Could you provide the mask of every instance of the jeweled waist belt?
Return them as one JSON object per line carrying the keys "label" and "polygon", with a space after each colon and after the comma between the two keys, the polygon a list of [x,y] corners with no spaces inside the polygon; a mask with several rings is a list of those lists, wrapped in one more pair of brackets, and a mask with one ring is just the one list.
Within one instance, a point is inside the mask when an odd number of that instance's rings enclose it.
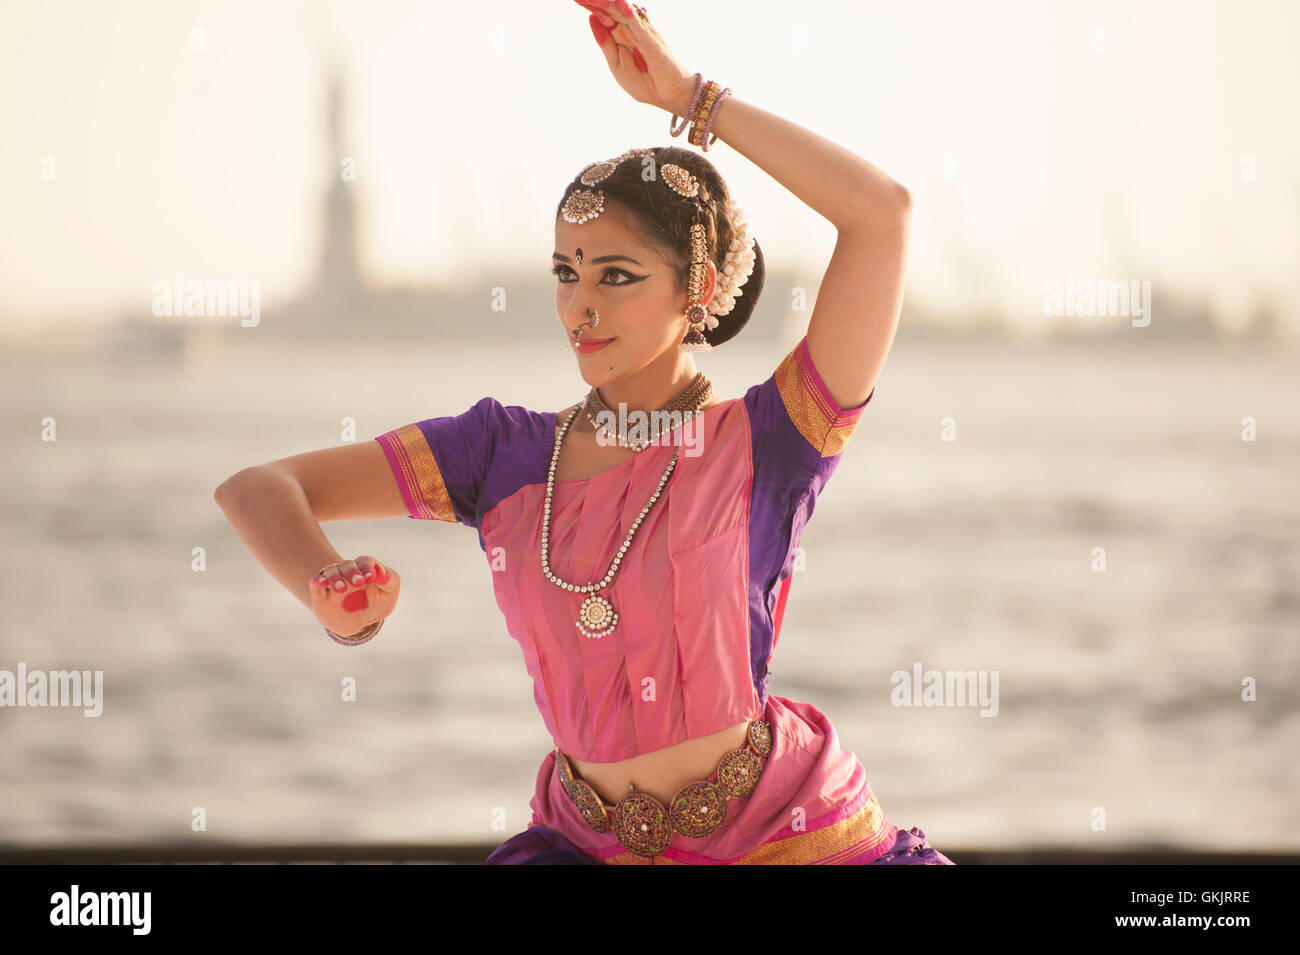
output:
{"label": "jeweled waist belt", "polygon": [[652,795],[632,789],[613,806],[606,804],[590,785],[575,774],[566,756],[555,747],[556,763],[564,789],[590,827],[597,832],[607,832],[612,827],[621,844],[630,852],[645,857],[657,856],[667,849],[674,831],[689,837],[702,837],[714,833],[725,821],[728,798],[745,799],[754,791],[771,750],[771,727],[763,720],[753,720],[748,725],[746,745],[723,755],[716,769],[717,783],[705,780],[689,783],[678,790],[667,809]]}

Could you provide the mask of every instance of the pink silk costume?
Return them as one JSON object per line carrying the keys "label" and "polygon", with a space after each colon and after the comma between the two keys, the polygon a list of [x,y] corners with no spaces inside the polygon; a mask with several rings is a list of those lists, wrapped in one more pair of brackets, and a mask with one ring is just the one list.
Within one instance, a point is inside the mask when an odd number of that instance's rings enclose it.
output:
{"label": "pink silk costume", "polygon": [[[593,477],[554,482],[548,556],[553,573],[574,584],[600,580],[678,448],[677,466],[625,555],[612,585],[601,591],[620,615],[614,631],[601,638],[587,638],[574,627],[584,594],[560,589],[543,575],[540,556],[543,509],[558,417],[484,398],[461,415],[426,419],[377,436],[412,517],[462,523],[477,528],[508,631],[520,645],[544,723],[561,752],[585,761],[613,763],[760,718],[772,726],[773,748],[752,795],[729,801],[724,825],[705,838],[676,834],[654,864],[852,864],[887,863],[952,864],[915,829],[901,832],[887,820],[854,753],[841,749],[831,721],[812,705],[769,694],[768,666],[777,640],[801,532],[873,393],[855,410],[838,406],[813,365],[804,337],[766,381],[696,417],[689,445],[674,431],[627,460]],[[564,790],[551,752],[540,765],[529,828],[497,848],[488,863],[650,863],[624,849],[613,832],[593,832]]]}

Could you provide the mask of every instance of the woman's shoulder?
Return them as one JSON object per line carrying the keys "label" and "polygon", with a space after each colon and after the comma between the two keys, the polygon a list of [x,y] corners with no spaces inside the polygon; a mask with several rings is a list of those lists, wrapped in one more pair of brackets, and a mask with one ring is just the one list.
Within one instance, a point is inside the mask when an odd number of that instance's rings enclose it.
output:
{"label": "woman's shoulder", "polygon": [[493,396],[486,396],[475,405],[484,419],[485,426],[490,430],[528,435],[534,434],[546,429],[551,413],[538,411],[520,404],[508,404]]}
{"label": "woman's shoulder", "polygon": [[430,441],[451,442],[454,449],[466,449],[481,448],[491,453],[520,443],[529,445],[545,438],[550,431],[547,415],[518,404],[506,404],[495,396],[487,395],[474,402],[465,411],[427,419],[408,427],[419,428]]}

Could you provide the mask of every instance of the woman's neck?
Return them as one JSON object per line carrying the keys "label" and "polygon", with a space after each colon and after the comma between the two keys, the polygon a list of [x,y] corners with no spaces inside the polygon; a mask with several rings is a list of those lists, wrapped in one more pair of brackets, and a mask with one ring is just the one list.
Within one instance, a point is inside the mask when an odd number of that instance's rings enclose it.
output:
{"label": "woman's neck", "polygon": [[640,411],[645,412],[660,410],[689,387],[698,373],[691,356],[683,352],[678,359],[672,361],[667,371],[653,363],[629,378],[598,387],[597,391],[604,404],[615,411],[620,410],[620,404],[625,405],[628,412]]}

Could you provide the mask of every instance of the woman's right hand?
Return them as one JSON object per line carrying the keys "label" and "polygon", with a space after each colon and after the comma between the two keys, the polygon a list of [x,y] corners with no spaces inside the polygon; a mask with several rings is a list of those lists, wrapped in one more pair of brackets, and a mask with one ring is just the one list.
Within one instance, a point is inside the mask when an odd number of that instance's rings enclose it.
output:
{"label": "woman's right hand", "polygon": [[676,114],[686,114],[696,87],[696,77],[674,55],[656,28],[649,21],[643,7],[635,8],[626,0],[575,0],[592,14],[589,18],[591,29],[615,80],[638,102],[658,106]]}
{"label": "woman's right hand", "polygon": [[400,589],[400,579],[396,571],[363,554],[355,559],[328,565],[310,579],[309,584],[313,612],[321,625],[345,638],[357,633],[373,622],[386,618],[394,609]]}

